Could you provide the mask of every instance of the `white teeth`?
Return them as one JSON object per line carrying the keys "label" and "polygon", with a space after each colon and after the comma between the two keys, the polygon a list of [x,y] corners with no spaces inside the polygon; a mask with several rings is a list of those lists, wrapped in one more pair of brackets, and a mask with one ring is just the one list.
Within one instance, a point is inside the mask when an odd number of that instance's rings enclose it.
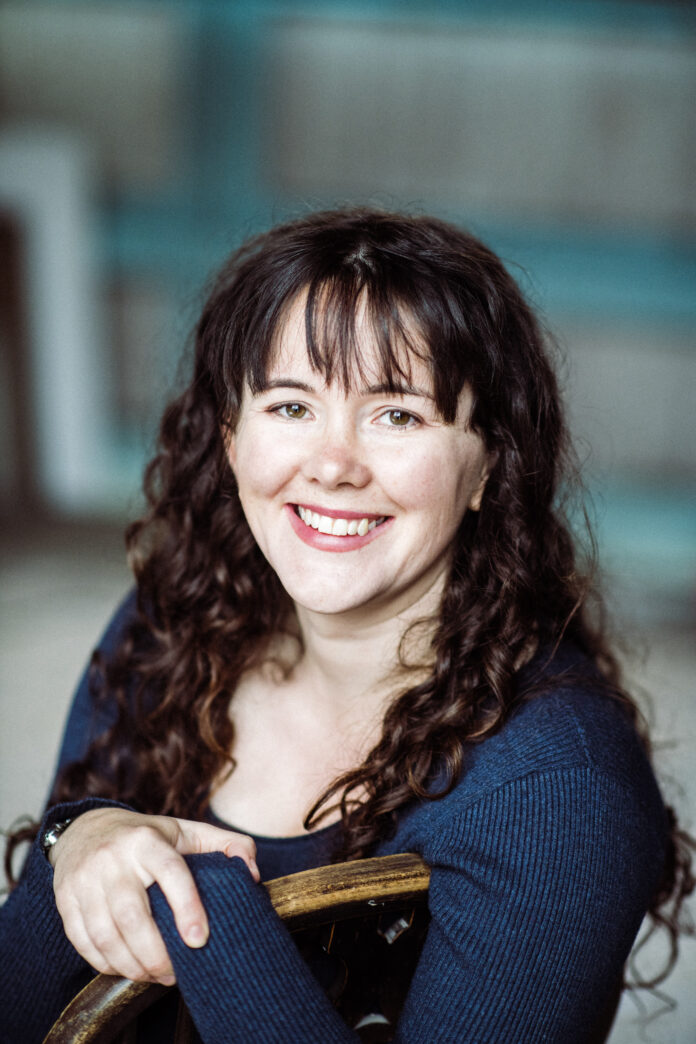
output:
{"label": "white teeth", "polygon": [[368,518],[356,519],[334,518],[317,513],[308,508],[297,505],[297,514],[305,524],[327,535],[341,536],[356,535],[363,536],[374,529],[377,525],[384,521],[384,518],[368,520]]}

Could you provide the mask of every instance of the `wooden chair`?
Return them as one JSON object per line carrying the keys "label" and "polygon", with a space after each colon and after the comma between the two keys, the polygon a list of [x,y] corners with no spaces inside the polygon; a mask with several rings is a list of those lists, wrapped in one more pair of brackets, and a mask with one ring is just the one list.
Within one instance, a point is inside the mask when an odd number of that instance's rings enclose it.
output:
{"label": "wooden chair", "polygon": [[[428,923],[426,899],[430,873],[418,855],[398,854],[318,868],[275,879],[265,884],[274,907],[294,936],[300,950],[311,965],[318,960],[322,965],[322,983],[339,1012],[367,1043],[389,1042],[412,975]],[[45,1038],[44,1044],[136,1044],[138,1018],[166,995],[179,995],[175,989],[99,974],[71,1001]],[[191,1019],[179,997],[171,1044],[189,1044],[194,1039]]]}

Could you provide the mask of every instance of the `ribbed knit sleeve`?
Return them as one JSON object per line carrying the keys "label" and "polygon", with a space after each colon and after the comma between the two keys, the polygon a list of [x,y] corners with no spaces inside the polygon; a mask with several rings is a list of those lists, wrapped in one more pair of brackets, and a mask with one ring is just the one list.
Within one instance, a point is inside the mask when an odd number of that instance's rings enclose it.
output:
{"label": "ribbed knit sleeve", "polygon": [[590,1040],[593,1028],[621,979],[624,964],[657,881],[661,863],[661,845],[650,835],[649,822],[631,794],[591,768],[577,768],[532,774],[505,784],[452,819],[437,840],[430,886],[431,925],[399,1026],[398,1041],[410,1044],[508,1042],[576,1044]]}
{"label": "ribbed knit sleeve", "polygon": [[215,854],[187,857],[210,921],[210,936],[205,948],[189,949],[180,938],[164,896],[156,884],[150,890],[151,907],[172,959],[178,984],[204,1044],[229,1044],[234,1041],[263,1044],[347,1044],[360,1040],[340,1018],[298,952],[286,928],[273,909],[265,889],[253,882],[244,861]]}
{"label": "ribbed knit sleeve", "polygon": [[2,1020],[0,1026],[0,1039],[12,1044],[38,1044],[67,1003],[96,973],[80,956],[66,937],[53,894],[53,871],[40,846],[39,839],[51,825],[94,808],[114,804],[97,799],[90,799],[79,803],[54,806],[46,815],[27,859],[20,882],[0,909],[0,981],[2,985]]}

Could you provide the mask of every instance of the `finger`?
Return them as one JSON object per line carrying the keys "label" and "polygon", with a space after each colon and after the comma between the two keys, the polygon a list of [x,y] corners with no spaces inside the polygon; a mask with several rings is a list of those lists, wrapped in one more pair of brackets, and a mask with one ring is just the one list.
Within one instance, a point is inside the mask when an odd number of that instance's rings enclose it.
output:
{"label": "finger", "polygon": [[247,865],[255,881],[259,882],[260,876],[256,860],[256,845],[251,837],[237,832],[223,829],[210,824],[182,819],[176,819],[179,829],[179,835],[175,843],[177,851],[183,854],[192,854],[204,852],[221,852],[230,858],[234,856],[240,857]]}
{"label": "finger", "polygon": [[73,909],[57,901],[58,910],[61,915],[66,936],[77,952],[89,965],[97,971],[106,974],[119,974],[104,958],[94,945],[86,930],[83,918],[76,902]]}
{"label": "finger", "polygon": [[111,894],[110,911],[114,924],[128,949],[143,968],[148,978],[170,986],[175,981],[173,968],[164,942],[152,917],[147,894],[141,890],[133,890],[129,892],[116,890]]}
{"label": "finger", "polygon": [[192,875],[183,857],[168,845],[160,849],[152,850],[147,861],[142,864],[145,874],[143,882],[147,888],[153,881],[158,883],[172,911],[177,929],[184,942],[190,947],[195,948],[202,947],[207,942],[209,931],[207,916],[199,895]]}
{"label": "finger", "polygon": [[234,834],[232,838],[224,848],[223,851],[228,858],[239,857],[246,863],[251,873],[254,880],[258,883],[260,880],[260,873],[256,861],[256,845],[254,841],[246,835]]}
{"label": "finger", "polygon": [[166,986],[174,985],[176,979],[165,945],[152,918],[147,900],[139,901],[143,893],[133,892],[134,902],[129,904],[127,899],[119,896],[127,890],[116,887],[111,894],[120,898],[109,908],[105,895],[91,903],[87,894],[83,892],[82,905],[75,896],[57,903],[63,922],[66,935],[78,953],[96,970],[105,974],[120,975],[133,980],[159,982]]}
{"label": "finger", "polygon": [[116,974],[138,981],[150,979],[150,975],[137,954],[133,952],[127,940],[123,937],[109,905],[109,891],[102,894],[98,892],[89,892],[80,899],[80,910],[85,931],[92,946],[99,956],[100,962],[97,966],[101,972],[107,965]]}

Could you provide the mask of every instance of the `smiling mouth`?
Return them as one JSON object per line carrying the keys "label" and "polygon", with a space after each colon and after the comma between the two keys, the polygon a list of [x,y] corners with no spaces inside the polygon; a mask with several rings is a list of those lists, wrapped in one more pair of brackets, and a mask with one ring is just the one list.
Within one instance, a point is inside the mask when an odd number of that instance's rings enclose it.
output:
{"label": "smiling mouth", "polygon": [[389,516],[373,517],[355,517],[351,518],[333,517],[320,514],[300,505],[294,505],[295,513],[307,527],[312,528],[323,534],[337,536],[363,536],[385,522]]}

